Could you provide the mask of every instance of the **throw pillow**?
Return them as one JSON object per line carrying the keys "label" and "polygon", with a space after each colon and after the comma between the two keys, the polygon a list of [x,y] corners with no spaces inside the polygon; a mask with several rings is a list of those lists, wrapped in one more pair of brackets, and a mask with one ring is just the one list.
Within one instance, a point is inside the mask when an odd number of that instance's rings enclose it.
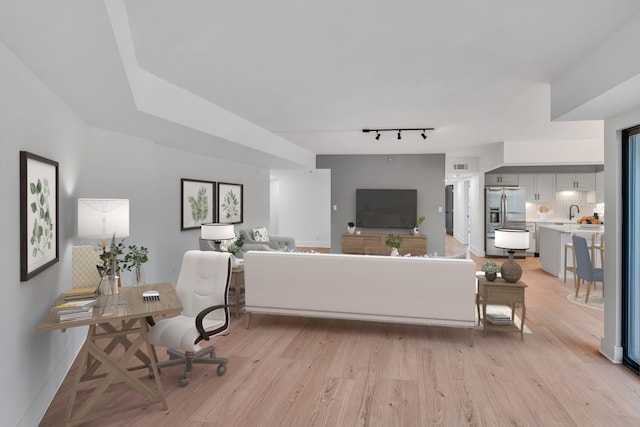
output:
{"label": "throw pillow", "polygon": [[269,234],[266,228],[267,227],[261,227],[263,228],[253,229],[253,237],[255,241],[264,242],[269,242]]}

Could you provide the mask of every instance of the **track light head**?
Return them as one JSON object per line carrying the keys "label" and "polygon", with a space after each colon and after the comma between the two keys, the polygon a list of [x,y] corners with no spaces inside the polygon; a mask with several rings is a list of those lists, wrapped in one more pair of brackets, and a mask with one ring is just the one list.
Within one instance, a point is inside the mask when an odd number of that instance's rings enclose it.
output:
{"label": "track light head", "polygon": [[427,139],[426,130],[423,130],[421,134],[422,138],[425,140]]}
{"label": "track light head", "polygon": [[380,135],[379,131],[376,131],[376,135],[375,139],[378,140],[379,140],[381,135]]}
{"label": "track light head", "polygon": [[397,137],[398,140],[401,140],[402,139],[401,134],[401,130],[398,130]]}

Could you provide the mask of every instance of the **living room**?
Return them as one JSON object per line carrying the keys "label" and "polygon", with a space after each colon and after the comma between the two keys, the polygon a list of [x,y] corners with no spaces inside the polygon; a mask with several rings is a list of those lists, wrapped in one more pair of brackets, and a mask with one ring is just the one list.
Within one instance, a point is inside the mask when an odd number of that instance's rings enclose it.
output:
{"label": "living room", "polygon": [[[101,104],[83,109],[77,107],[88,99],[101,99],[104,89],[101,84],[80,85],[77,94],[67,79],[92,80],[98,77],[74,63],[43,66],[55,59],[28,45],[35,44],[56,52],[43,36],[24,36],[32,26],[45,25],[49,31],[59,26],[56,21],[40,23],[48,12],[62,20],[65,12],[77,18],[82,11],[52,11],[43,6],[41,13],[9,7],[1,20],[0,47],[0,86],[2,95],[0,121],[3,194],[9,200],[0,207],[2,221],[10,226],[3,241],[0,265],[5,273],[8,304],[2,315],[6,330],[6,351],[2,372],[10,398],[3,401],[2,410],[11,425],[37,425],[85,340],[84,330],[68,330],[64,333],[35,333],[36,326],[55,299],[71,282],[71,246],[97,243],[76,237],[76,200],[81,197],[128,198],[131,202],[131,236],[125,241],[151,247],[146,281],[176,281],[183,253],[196,247],[197,231],[180,232],[180,178],[191,178],[244,184],[244,222],[248,227],[270,224],[270,192],[272,171],[296,167],[301,170],[323,170],[322,156],[335,156],[335,163],[356,156],[363,161],[381,160],[386,164],[404,165],[420,161],[435,162],[424,175],[397,176],[403,172],[401,165],[388,177],[380,167],[374,171],[378,186],[396,179],[413,187],[423,186],[425,194],[436,195],[423,205],[427,219],[423,227],[429,239],[429,251],[445,252],[444,233],[437,220],[444,196],[443,188],[448,158],[478,158],[478,173],[466,179],[476,185],[473,207],[481,211],[481,174],[498,166],[574,162],[583,141],[536,141],[527,145],[501,134],[490,147],[466,149],[449,141],[453,148],[449,153],[381,153],[372,134],[366,137],[367,148],[361,153],[342,154],[291,147],[276,137],[279,148],[256,155],[257,149],[217,136],[210,145],[197,126],[182,134],[176,129],[188,125],[179,121],[137,112],[135,124],[125,120],[135,104],[124,71],[117,75],[120,91],[116,94],[130,110],[118,110],[118,104]],[[611,261],[611,286],[607,286],[603,333],[595,337],[596,349],[620,363],[620,325],[619,321],[620,273],[615,263],[619,253],[620,221],[617,214],[620,204],[620,130],[640,123],[639,97],[621,97],[615,109],[596,109],[599,95],[607,106],[623,85],[631,94],[638,77],[638,64],[630,62],[624,77],[598,76],[577,65],[552,84],[544,82],[547,92],[537,103],[546,102],[553,118],[597,121],[607,174],[607,262]],[[55,265],[26,282],[20,282],[19,229],[19,153],[22,149],[59,162],[59,213],[60,259]],[[614,50],[597,51],[602,45],[594,43],[592,57],[586,51],[574,52],[576,64],[584,56],[586,61],[617,62]],[[617,33],[613,18],[599,40],[618,42],[622,51],[634,45],[635,39]],[[332,246],[350,218],[330,219],[330,242]],[[115,57],[115,43],[105,46],[98,43],[78,53],[92,59],[91,49],[100,49]],[[107,12],[95,19],[95,6],[82,6],[89,15],[84,25],[107,20]],[[346,212],[352,196],[341,193],[336,213]],[[586,81],[582,96],[573,96],[569,82]],[[637,9],[619,11],[629,17],[616,22],[638,23]],[[498,341],[500,350],[509,352],[509,345],[521,345],[514,339]],[[85,34],[83,27],[70,27],[70,38],[81,39],[77,34]],[[56,85],[48,79],[57,74],[66,75]],[[445,340],[450,338],[439,330],[428,332]],[[60,35],[52,30],[51,43],[58,43]],[[373,126],[368,117],[361,117],[362,126]],[[159,129],[150,134],[145,131],[147,125]],[[482,110],[488,105],[479,103],[474,111]],[[438,140],[437,131],[426,140]],[[309,219],[303,215],[298,216],[301,224]],[[256,140],[267,139],[265,130]],[[340,194],[331,186],[331,197]],[[106,59],[96,54],[97,63]],[[116,65],[123,68],[119,56]]]}

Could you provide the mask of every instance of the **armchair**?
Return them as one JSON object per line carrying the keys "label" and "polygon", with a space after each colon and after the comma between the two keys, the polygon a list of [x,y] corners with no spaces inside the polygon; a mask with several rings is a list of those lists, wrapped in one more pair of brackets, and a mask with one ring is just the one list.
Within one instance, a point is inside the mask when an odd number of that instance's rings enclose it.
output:
{"label": "armchair", "polygon": [[[275,236],[269,234],[265,227],[257,229],[252,228],[242,229],[239,232],[244,236],[245,242],[243,247],[243,251],[256,250],[274,250],[278,251],[289,250],[295,250],[296,246],[295,239],[291,237]],[[262,235],[262,240],[256,240],[256,230]]]}
{"label": "armchair", "polygon": [[227,359],[217,357],[213,346],[201,348],[200,341],[207,341],[212,337],[225,333],[229,327],[230,319],[227,298],[231,275],[230,253],[191,250],[185,253],[176,287],[176,292],[183,307],[181,315],[161,320],[151,326],[148,335],[150,344],[168,347],[170,359],[157,364],[158,368],[182,364],[185,364],[184,375],[178,380],[181,386],[188,385],[193,363],[218,364],[217,374],[221,376],[226,372]]}

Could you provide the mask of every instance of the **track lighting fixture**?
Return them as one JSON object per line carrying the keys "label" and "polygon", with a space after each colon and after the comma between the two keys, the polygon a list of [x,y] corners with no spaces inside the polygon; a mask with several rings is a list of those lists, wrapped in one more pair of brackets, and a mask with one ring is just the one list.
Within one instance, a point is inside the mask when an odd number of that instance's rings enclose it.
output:
{"label": "track lighting fixture", "polygon": [[423,128],[399,128],[377,129],[362,129],[363,133],[376,132],[375,140],[379,140],[382,132],[397,132],[397,139],[401,141],[402,137],[401,132],[406,131],[421,131],[420,135],[422,136],[423,140],[427,140],[428,136],[426,132],[434,130],[434,128],[427,127]]}

